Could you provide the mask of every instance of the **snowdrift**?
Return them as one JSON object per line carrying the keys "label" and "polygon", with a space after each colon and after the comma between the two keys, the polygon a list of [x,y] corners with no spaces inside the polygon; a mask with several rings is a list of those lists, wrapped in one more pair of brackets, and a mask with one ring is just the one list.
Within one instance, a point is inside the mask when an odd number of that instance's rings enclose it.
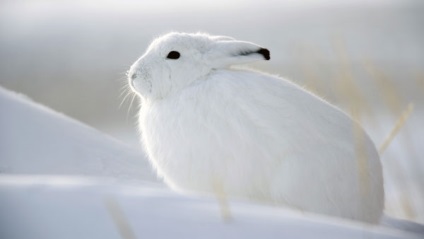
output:
{"label": "snowdrift", "polygon": [[18,239],[82,238],[259,238],[423,238],[420,234],[382,226],[368,225],[350,221],[303,213],[286,209],[254,204],[240,200],[231,200],[229,205],[232,220],[224,220],[220,213],[219,203],[213,198],[190,195],[179,195],[166,188],[156,178],[143,154],[89,127],[40,105],[32,102],[24,96],[0,88],[0,238]]}
{"label": "snowdrift", "polygon": [[152,172],[149,164],[142,152],[130,148],[108,136],[64,115],[55,112],[48,108],[33,102],[24,96],[6,90],[0,87],[0,173],[15,174],[54,174],[77,175],[131,179],[141,179],[145,181],[156,181],[156,178]]}

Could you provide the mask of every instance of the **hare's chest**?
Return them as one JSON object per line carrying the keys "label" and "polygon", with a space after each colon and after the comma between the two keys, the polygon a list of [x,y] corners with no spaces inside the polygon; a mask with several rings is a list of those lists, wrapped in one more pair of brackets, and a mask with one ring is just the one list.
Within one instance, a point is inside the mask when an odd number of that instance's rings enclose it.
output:
{"label": "hare's chest", "polygon": [[200,102],[194,102],[190,101],[185,103],[164,105],[155,105],[145,109],[140,112],[140,128],[142,136],[142,140],[150,159],[160,175],[163,176],[168,183],[173,182],[186,188],[203,188],[211,182],[217,173],[222,173],[217,171],[231,155],[227,140],[231,140],[231,130],[225,122],[219,115],[219,109],[212,110],[208,105],[199,106]]}

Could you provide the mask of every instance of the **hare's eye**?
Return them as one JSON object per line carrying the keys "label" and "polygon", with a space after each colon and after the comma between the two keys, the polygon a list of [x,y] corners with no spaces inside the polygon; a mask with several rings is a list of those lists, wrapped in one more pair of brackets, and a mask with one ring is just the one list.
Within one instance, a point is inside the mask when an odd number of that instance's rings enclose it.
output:
{"label": "hare's eye", "polygon": [[180,53],[176,51],[172,51],[168,53],[167,58],[168,59],[179,59],[180,55]]}

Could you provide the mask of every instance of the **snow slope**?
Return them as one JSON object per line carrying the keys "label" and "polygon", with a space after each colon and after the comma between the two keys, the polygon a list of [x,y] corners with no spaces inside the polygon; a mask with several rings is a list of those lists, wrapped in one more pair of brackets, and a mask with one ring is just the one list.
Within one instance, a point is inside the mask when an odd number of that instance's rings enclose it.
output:
{"label": "snow slope", "polygon": [[157,181],[142,153],[125,146],[101,133],[33,102],[24,97],[0,88],[0,232],[0,238],[14,239],[99,238],[252,238],[413,238],[422,238],[421,232],[414,233],[381,226],[376,226],[267,206],[254,204],[239,200],[231,200],[229,207],[232,219],[227,221],[222,218],[217,201],[213,198],[190,195],[183,196],[170,191]]}
{"label": "snow slope", "polygon": [[57,174],[80,175],[104,177],[109,176],[128,179],[141,179],[151,181],[157,181],[143,153],[127,147],[114,139],[76,121],[33,102],[24,96],[8,91],[0,87],[0,107],[1,111],[0,120],[0,173],[27,174]]}
{"label": "snow slope", "polygon": [[0,211],[3,215],[0,219],[0,238],[62,239],[69,238],[120,238],[118,224],[115,220],[123,219],[130,231],[126,233],[133,236],[127,238],[290,238],[419,238],[419,236],[395,230],[339,221],[318,217],[309,217],[287,210],[255,205],[244,202],[235,202],[231,204],[231,209],[233,220],[226,222],[221,219],[217,203],[213,199],[196,197],[183,197],[163,188],[145,185],[125,185],[101,181],[73,178],[62,178],[44,177],[40,178],[26,177],[2,176],[0,180]]}

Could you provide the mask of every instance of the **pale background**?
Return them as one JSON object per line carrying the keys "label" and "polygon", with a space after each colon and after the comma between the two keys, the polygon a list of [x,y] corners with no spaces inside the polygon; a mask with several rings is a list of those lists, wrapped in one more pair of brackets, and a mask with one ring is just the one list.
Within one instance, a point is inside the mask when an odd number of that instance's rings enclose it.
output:
{"label": "pale background", "polygon": [[149,42],[157,36],[172,30],[194,32],[200,31],[229,36],[257,43],[271,50],[271,61],[257,64],[254,67],[285,77],[306,86],[347,111],[356,106],[361,109],[358,116],[377,145],[381,144],[409,103],[414,103],[414,111],[383,155],[387,181],[397,189],[399,200],[400,213],[409,218],[417,217],[417,212],[423,210],[424,136],[423,119],[424,85],[424,2],[419,0],[397,0],[289,1],[267,1],[247,0],[202,2],[191,0],[149,0],[145,1],[127,0],[114,1],[2,0],[0,4],[0,86],[22,93],[37,101],[111,135],[131,146],[138,147],[136,124],[137,99],[130,108],[131,95],[119,107],[126,93],[121,94],[125,82],[125,73],[131,64],[143,53]]}

